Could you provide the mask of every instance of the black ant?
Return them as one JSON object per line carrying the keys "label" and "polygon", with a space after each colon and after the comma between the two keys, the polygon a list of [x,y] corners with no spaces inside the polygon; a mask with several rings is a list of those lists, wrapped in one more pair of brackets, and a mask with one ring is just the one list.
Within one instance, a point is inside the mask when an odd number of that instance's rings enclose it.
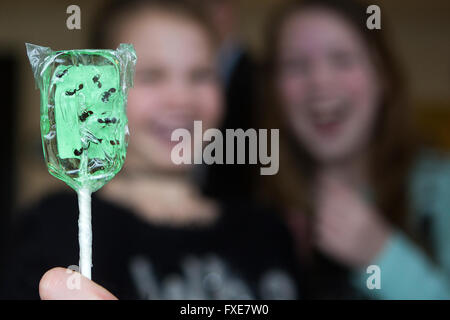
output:
{"label": "black ant", "polygon": [[83,122],[91,115],[93,114],[93,112],[89,110],[90,111],[85,111],[80,115],[82,116],[79,116],[80,121]]}
{"label": "black ant", "polygon": [[61,72],[57,73],[56,76],[57,78],[61,78],[65,75],[66,75],[68,71],[72,66],[69,66],[69,67]]}
{"label": "black ant", "polygon": [[104,102],[108,102],[111,94],[116,92],[116,89],[114,88],[113,88],[109,89],[110,90],[104,92],[101,99],[103,103]]}
{"label": "black ant", "polygon": [[84,86],[82,85],[84,84],[80,84],[78,88],[79,89],[75,89],[72,91],[66,91],[65,94],[69,96],[72,96],[73,95],[78,91],[82,90]]}
{"label": "black ant", "polygon": [[80,156],[83,152],[83,151],[88,149],[90,146],[90,142],[87,143],[89,144],[85,147],[80,148],[79,150],[77,149],[74,150],[74,155],[76,156]]}
{"label": "black ant", "polygon": [[82,147],[80,150],[76,149],[74,151],[74,155],[76,156],[80,156],[83,152],[84,149]]}
{"label": "black ant", "polygon": [[118,145],[121,143],[117,140],[113,141],[114,140],[110,140],[110,144],[113,145]]}
{"label": "black ant", "polygon": [[66,73],[67,75],[68,69],[65,69],[65,70],[57,74],[56,75],[57,78],[62,78]]}
{"label": "black ant", "polygon": [[101,82],[99,81],[100,77],[100,75],[96,74],[98,75],[96,75],[92,78],[93,82],[97,84],[98,88],[101,88],[102,86]]}
{"label": "black ant", "polygon": [[101,119],[100,117],[98,120],[98,122],[106,125],[110,124],[114,124],[118,121],[117,120],[114,116],[113,118],[110,119],[110,118]]}

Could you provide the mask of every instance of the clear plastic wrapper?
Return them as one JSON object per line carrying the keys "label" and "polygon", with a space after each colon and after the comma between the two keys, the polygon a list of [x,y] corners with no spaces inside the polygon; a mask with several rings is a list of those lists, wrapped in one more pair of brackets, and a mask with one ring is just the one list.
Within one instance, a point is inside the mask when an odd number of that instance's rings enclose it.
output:
{"label": "clear plastic wrapper", "polygon": [[126,112],[127,91],[133,84],[136,55],[132,45],[122,44],[115,50],[69,50],[53,51],[47,47],[26,44],[27,52],[36,82],[41,94],[41,132],[44,155],[50,173],[63,181],[76,190],[86,188],[93,192],[100,188],[120,170],[125,160],[128,137],[128,130]]}
{"label": "clear plastic wrapper", "polygon": [[93,49],[53,51],[49,48],[30,44],[25,44],[37,87],[40,91],[40,122],[42,142],[45,160],[50,173],[70,186],[77,192],[80,212],[79,219],[80,273],[91,279],[92,253],[91,206],[91,193],[97,191],[120,171],[125,160],[129,134],[126,107],[128,90],[133,84],[134,71],[137,58],[133,46],[129,44],[120,44],[116,50],[99,50]]}

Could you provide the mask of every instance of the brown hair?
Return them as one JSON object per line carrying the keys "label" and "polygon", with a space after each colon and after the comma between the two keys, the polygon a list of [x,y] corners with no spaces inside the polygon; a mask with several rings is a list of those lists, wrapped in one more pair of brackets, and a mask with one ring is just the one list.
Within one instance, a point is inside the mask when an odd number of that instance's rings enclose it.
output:
{"label": "brown hair", "polygon": [[[414,147],[411,142],[411,128],[408,116],[405,85],[396,61],[391,53],[381,30],[369,30],[366,26],[367,15],[365,6],[359,2],[339,0],[307,0],[292,2],[283,7],[270,22],[267,35],[264,68],[266,81],[265,86],[265,118],[261,119],[266,127],[280,128],[280,170],[278,175],[268,178],[264,177],[268,183],[263,183],[264,191],[273,196],[286,207],[309,214],[313,212],[311,189],[311,183],[314,173],[315,165],[305,149],[296,141],[287,125],[283,121],[274,84],[277,70],[277,45],[283,23],[290,17],[302,10],[313,8],[322,8],[333,11],[350,23],[360,34],[373,54],[373,61],[384,84],[385,89],[382,96],[380,109],[374,130],[370,156],[370,177],[376,205],[390,222],[400,227],[406,228],[407,202],[407,183],[409,168],[414,151]],[[383,28],[387,27],[383,19]]]}
{"label": "brown hair", "polygon": [[106,3],[106,5],[98,11],[97,16],[93,19],[91,27],[91,36],[89,41],[91,46],[95,48],[106,48],[110,46],[114,36],[113,32],[120,28],[120,24],[134,14],[143,10],[149,9],[177,16],[181,18],[185,18],[201,27],[205,32],[214,48],[216,48],[218,39],[217,35],[208,17],[196,6],[191,1],[175,0],[114,0]]}

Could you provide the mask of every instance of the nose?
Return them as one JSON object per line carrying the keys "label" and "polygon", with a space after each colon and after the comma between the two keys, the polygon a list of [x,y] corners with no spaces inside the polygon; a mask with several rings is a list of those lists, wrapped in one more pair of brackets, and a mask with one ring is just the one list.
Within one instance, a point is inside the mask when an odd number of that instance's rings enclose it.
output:
{"label": "nose", "polygon": [[309,89],[313,96],[326,96],[329,91],[333,89],[333,86],[335,86],[333,73],[330,67],[329,67],[324,63],[316,63],[311,70],[309,83],[310,87]]}
{"label": "nose", "polygon": [[166,107],[167,108],[178,111],[188,111],[194,107],[193,99],[194,99],[192,90],[190,90],[188,83],[182,79],[172,79],[168,84],[165,97]]}

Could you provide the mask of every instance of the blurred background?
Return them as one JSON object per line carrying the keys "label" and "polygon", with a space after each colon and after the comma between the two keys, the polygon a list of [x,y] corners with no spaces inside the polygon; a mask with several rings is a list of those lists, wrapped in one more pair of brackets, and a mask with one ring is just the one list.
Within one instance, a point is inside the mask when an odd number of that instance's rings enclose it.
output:
{"label": "blurred background", "polygon": [[[0,5],[0,61],[3,75],[2,80],[3,120],[2,133],[3,141],[2,174],[4,215],[11,208],[19,209],[37,200],[45,194],[60,188],[67,188],[63,183],[49,175],[44,164],[41,147],[39,125],[39,92],[35,89],[34,80],[26,55],[24,43],[28,42],[51,47],[55,49],[84,48],[87,44],[93,17],[104,1],[79,0],[75,3],[81,7],[82,30],[67,30],[66,25],[67,14],[66,9],[74,1],[48,0],[34,1],[16,0],[14,1],[2,1]],[[389,20],[392,32],[390,41],[403,64],[409,80],[417,129],[430,143],[440,148],[450,149],[450,55],[450,2],[445,0],[422,1],[418,0],[398,0],[394,1],[371,1],[382,8],[382,16]],[[257,60],[262,50],[262,30],[267,16],[281,0],[243,0],[237,2],[239,9],[239,31],[242,40]]]}
{"label": "blurred background", "polygon": [[[57,0],[34,1],[16,0],[0,2],[0,66],[2,71],[1,84],[3,106],[1,133],[2,139],[1,187],[0,236],[5,235],[8,222],[13,215],[47,195],[60,190],[70,190],[65,184],[48,173],[43,158],[39,122],[39,96],[25,50],[25,42],[46,46],[55,50],[88,48],[92,36],[95,17],[107,0],[97,1],[79,0],[75,1]],[[381,26],[388,25],[388,42],[401,64],[409,89],[415,133],[429,146],[439,150],[450,151],[450,0],[423,0],[374,0],[369,3],[381,6]],[[286,0],[231,0],[236,6],[237,21],[236,36],[252,62],[259,63],[262,58],[265,26],[271,13]],[[241,109],[246,103],[242,90],[233,98],[237,99],[235,110],[227,110],[235,122],[225,122],[225,127],[244,126],[249,125],[244,118],[251,118],[248,110]],[[67,30],[66,21],[70,14],[66,13],[67,7],[74,4],[81,8],[81,30]],[[245,182],[246,167],[234,168],[223,166],[222,177],[231,172]],[[238,193],[249,188],[245,183],[241,185],[224,183],[221,187]],[[258,113],[259,106],[255,105],[253,112]],[[227,182],[232,183],[232,174]],[[246,197],[245,191],[241,196]]]}
{"label": "blurred background", "polygon": [[[35,89],[34,80],[26,55],[24,43],[29,42],[58,49],[83,48],[87,46],[93,16],[105,1],[92,1],[84,0],[72,1],[50,0],[32,1],[17,0],[13,1],[2,1],[0,5],[0,62],[3,75],[2,80],[3,119],[2,132],[3,141],[2,174],[2,212],[3,218],[13,209],[20,209],[39,199],[44,195],[61,188],[68,188],[63,183],[48,174],[42,155],[39,126],[39,92]],[[419,134],[435,147],[450,150],[450,60],[450,2],[446,0],[423,1],[419,0],[398,0],[394,1],[371,1],[381,7],[382,17],[387,19],[393,32],[389,34],[389,40],[403,65],[410,85],[415,123]],[[237,1],[239,20],[239,35],[256,60],[261,55],[264,24],[268,15],[282,0],[244,0]],[[72,4],[77,4],[81,9],[81,30],[67,30],[66,25],[67,14],[65,9]]]}

